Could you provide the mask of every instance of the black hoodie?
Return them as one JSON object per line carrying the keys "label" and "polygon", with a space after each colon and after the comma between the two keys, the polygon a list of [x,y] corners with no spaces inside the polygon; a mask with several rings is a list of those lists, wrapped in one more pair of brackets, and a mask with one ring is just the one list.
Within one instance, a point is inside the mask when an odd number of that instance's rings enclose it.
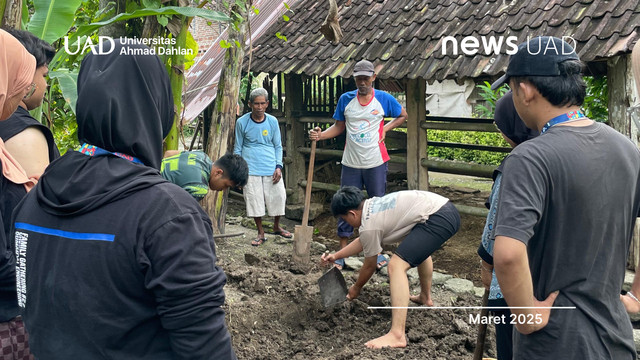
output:
{"label": "black hoodie", "polygon": [[173,100],[165,67],[156,55],[125,55],[120,52],[149,51],[142,45],[123,45],[118,42],[110,55],[89,55],[83,60],[78,78],[77,120],[79,140],[113,152],[121,152],[138,158],[144,165],[113,155],[90,156],[77,152],[69,152],[49,166],[36,186],[16,209],[14,216],[14,229],[18,298],[29,334],[32,353],[42,359],[235,359],[223,312],[225,275],[217,266],[211,224],[207,215],[187,192],[163,179],[159,173],[163,141],[173,120]]}

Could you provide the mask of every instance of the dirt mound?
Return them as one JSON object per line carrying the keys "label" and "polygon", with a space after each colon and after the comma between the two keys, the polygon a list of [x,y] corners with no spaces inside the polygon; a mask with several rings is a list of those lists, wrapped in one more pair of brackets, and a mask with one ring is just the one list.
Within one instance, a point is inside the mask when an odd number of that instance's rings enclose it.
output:
{"label": "dirt mound", "polygon": [[[385,276],[376,275],[364,289],[359,299],[326,309],[321,304],[317,281],[324,269],[316,267],[307,275],[290,273],[289,255],[283,252],[267,255],[252,255],[259,260],[257,266],[251,266],[242,261],[220,261],[228,277],[227,300],[228,324],[239,359],[386,359],[392,358],[409,359],[468,359],[474,350],[476,329],[468,323],[468,312],[463,310],[410,310],[407,322],[408,347],[404,349],[369,350],[364,347],[365,342],[387,332],[390,325],[390,310],[372,310],[367,307],[389,305],[389,287]],[[478,305],[479,300],[471,295],[460,297],[439,289],[434,299],[438,305]],[[352,284],[357,274],[353,272],[344,272],[348,283]]]}
{"label": "dirt mound", "polygon": [[[251,226],[252,221],[243,222],[244,204],[230,200],[229,214],[236,217],[235,223],[227,226],[227,233],[245,231],[245,237],[216,239],[219,264],[228,276],[226,309],[229,330],[233,338],[233,344],[239,359],[359,359],[429,359],[446,360],[471,359],[476,340],[476,325],[469,325],[469,315],[478,311],[454,309],[409,309],[406,327],[408,348],[374,350],[366,349],[364,343],[387,332],[390,326],[391,310],[373,310],[368,306],[390,306],[388,277],[379,273],[374,275],[356,301],[342,303],[326,310],[322,305],[317,281],[326,270],[315,264],[308,274],[293,273],[291,260],[292,241],[281,237],[267,234],[268,240],[263,246],[251,247],[250,242],[256,235],[256,231],[239,225]],[[458,277],[473,280],[476,286],[480,286],[477,251],[484,222],[483,218],[463,215],[461,230],[433,255],[435,269]],[[328,213],[314,220],[314,240],[324,245],[330,250],[337,250],[339,246],[336,236],[336,220]],[[436,306],[480,306],[480,299],[472,295],[457,295],[439,286],[433,286],[432,295]],[[488,193],[467,192],[462,189],[443,187],[431,189],[459,203],[474,206],[482,206]],[[486,344],[487,354],[495,357],[493,327],[490,326]],[[356,281],[357,272],[343,271],[348,287]],[[312,260],[318,262],[323,248],[312,247]],[[282,219],[287,228],[293,232],[293,222]],[[414,295],[419,290],[414,280],[412,288]]]}

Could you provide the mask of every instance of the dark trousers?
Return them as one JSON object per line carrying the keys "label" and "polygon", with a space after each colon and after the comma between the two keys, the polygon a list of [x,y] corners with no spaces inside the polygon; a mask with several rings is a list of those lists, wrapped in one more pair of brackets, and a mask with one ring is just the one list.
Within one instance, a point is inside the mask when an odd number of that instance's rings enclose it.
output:
{"label": "dark trousers", "polygon": [[398,247],[395,252],[398,256],[410,264],[411,267],[417,267],[442,246],[442,244],[453,236],[459,230],[460,224],[460,219],[459,212],[451,202],[447,202],[443,207],[433,214],[431,214],[426,222],[416,224]]}
{"label": "dark trousers", "polygon": [[[342,165],[341,178],[341,187],[348,186],[354,186],[360,189],[366,188],[369,197],[380,197],[385,195],[386,189],[387,174],[388,168],[388,163],[384,162],[382,165],[368,169],[358,169]],[[338,220],[338,230],[337,232],[339,237],[350,237],[353,233],[353,227],[340,218]]]}
{"label": "dark trousers", "polygon": [[497,359],[500,360],[512,360],[513,354],[513,332],[514,330],[513,325],[510,324],[511,319],[510,316],[511,312],[507,309],[493,310],[492,312],[495,316],[499,316],[504,315],[506,320],[505,323],[499,323],[495,325],[496,331],[496,337]]}

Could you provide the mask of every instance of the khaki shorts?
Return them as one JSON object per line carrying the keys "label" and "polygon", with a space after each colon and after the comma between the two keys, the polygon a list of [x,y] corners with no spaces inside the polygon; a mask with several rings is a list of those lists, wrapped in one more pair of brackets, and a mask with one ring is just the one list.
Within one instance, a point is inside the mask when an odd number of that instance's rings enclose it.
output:
{"label": "khaki shorts", "polygon": [[265,204],[268,216],[282,216],[285,214],[286,192],[282,178],[278,183],[273,184],[272,176],[249,176],[247,184],[243,188],[243,192],[246,205],[247,217],[260,217],[265,216]]}

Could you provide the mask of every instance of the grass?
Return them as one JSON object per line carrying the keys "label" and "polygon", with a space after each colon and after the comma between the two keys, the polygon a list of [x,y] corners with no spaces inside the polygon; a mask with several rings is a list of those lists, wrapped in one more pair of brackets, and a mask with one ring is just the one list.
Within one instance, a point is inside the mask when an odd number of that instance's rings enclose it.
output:
{"label": "grass", "polygon": [[491,179],[472,177],[469,176],[455,175],[443,173],[429,172],[429,185],[440,187],[445,186],[452,186],[452,185],[470,188],[477,189],[481,191],[491,191],[491,189],[493,182]]}

